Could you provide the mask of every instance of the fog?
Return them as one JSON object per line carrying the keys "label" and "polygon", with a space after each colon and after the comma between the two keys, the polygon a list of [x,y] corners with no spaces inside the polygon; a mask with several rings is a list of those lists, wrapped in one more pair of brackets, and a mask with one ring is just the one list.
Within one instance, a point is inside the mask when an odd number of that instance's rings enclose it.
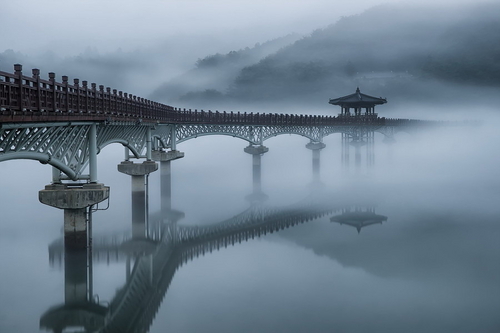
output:
{"label": "fog", "polygon": [[[420,67],[423,57],[428,58],[427,48],[437,46],[429,42],[441,36],[445,31],[435,32],[436,27],[452,28],[447,23],[456,23],[457,18],[469,15],[479,20],[486,14],[494,18],[498,9],[476,13],[478,5],[473,1],[385,1],[383,5],[400,6],[406,14],[399,12],[390,18],[369,18],[346,29],[332,29],[342,35],[332,35],[333,41],[353,35],[369,43],[363,47],[356,45],[335,48],[339,50],[333,55],[329,49],[308,48],[306,39],[302,44],[307,48],[300,52],[300,44],[290,52],[277,57],[283,66],[292,61],[290,54],[297,58],[294,65],[281,71],[268,71],[275,78],[268,83],[274,88],[270,90],[266,78],[260,78],[249,86],[245,81],[248,70],[242,71],[245,67],[255,65],[278,50],[270,48],[249,62],[245,52],[240,55],[247,60],[230,65],[222,64],[216,70],[186,74],[196,69],[196,61],[213,55],[245,50],[293,34],[299,39],[312,36],[321,29],[330,34],[329,26],[334,25],[342,18],[356,17],[380,3],[376,1],[279,1],[149,1],[145,3],[132,1],[86,2],[53,0],[44,2],[35,1],[3,2],[0,17],[6,28],[0,38],[0,70],[12,71],[12,63],[23,63],[27,74],[32,67],[40,68],[43,78],[49,72],[89,81],[162,102],[192,108],[241,108],[249,102],[275,102],[300,93],[301,99],[294,99],[293,104],[323,100],[328,92],[342,94],[356,84],[369,85],[365,82],[348,82],[346,77],[340,77],[350,58],[362,78],[367,73],[404,72],[411,71],[408,61]],[[202,93],[206,90],[216,90],[230,98],[209,102]],[[399,56],[416,51],[415,60]],[[391,88],[380,91],[391,99]],[[400,39],[387,38],[387,33],[400,35]],[[362,62],[355,60],[363,55],[372,54]],[[319,60],[326,63],[310,67],[311,63]],[[198,101],[192,95],[182,98],[186,93],[193,93],[202,101]],[[399,91],[394,96],[411,97]],[[404,21],[419,22],[422,26],[409,24]],[[184,87],[186,81],[193,83],[192,87]],[[422,89],[429,85],[425,83],[415,87]],[[416,88],[409,85],[406,90],[412,91]],[[280,87],[283,79],[289,84]],[[309,83],[311,75],[317,79]]]}
{"label": "fog", "polygon": [[[388,221],[359,229],[329,220],[341,211],[195,258],[177,270],[149,331],[208,332],[284,332],[497,332],[500,328],[498,316],[500,285],[499,208],[500,132],[498,58],[498,5],[492,2],[477,4],[473,1],[299,1],[104,1],[2,1],[1,5],[0,70],[11,72],[13,63],[23,63],[26,76],[36,66],[45,78],[49,72],[87,80],[179,107],[257,112],[338,115],[340,108],[328,104],[328,99],[350,94],[359,86],[364,94],[388,98],[388,103],[375,108],[380,117],[450,121],[443,127],[395,133],[395,144],[386,144],[382,133],[375,134],[375,167],[365,168],[364,146],[362,167],[341,168],[341,136],[337,133],[325,137],[321,158],[321,187],[312,187],[311,151],[305,148],[310,139],[296,135],[279,135],[263,142],[270,150],[262,156],[262,189],[268,197],[265,206],[286,210],[314,197],[329,205],[371,206]],[[65,264],[49,264],[47,246],[62,240],[63,212],[38,202],[38,191],[51,182],[52,168],[32,160],[0,162],[0,331],[32,332],[41,331],[39,319],[49,309],[65,302]],[[172,162],[172,207],[185,214],[180,226],[205,226],[234,217],[251,207],[247,198],[252,192],[252,157],[243,151],[248,142],[228,136],[203,136],[177,145],[186,157]],[[123,146],[114,143],[104,148],[98,155],[98,180],[111,188],[110,208],[93,214],[93,236],[118,239],[131,230],[131,177],[117,172],[117,166],[124,158]],[[94,262],[94,294],[106,305],[126,282],[126,262],[110,258]],[[152,224],[160,214],[160,175],[157,171],[149,176],[149,211]],[[414,9],[387,22],[387,15]]]}

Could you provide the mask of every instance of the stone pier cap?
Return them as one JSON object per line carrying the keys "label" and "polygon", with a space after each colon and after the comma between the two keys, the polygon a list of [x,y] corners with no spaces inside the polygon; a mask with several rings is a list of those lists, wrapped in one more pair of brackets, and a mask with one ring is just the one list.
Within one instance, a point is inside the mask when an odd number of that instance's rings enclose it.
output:
{"label": "stone pier cap", "polygon": [[44,190],[39,191],[39,201],[44,204],[61,209],[78,209],[85,208],[103,201],[109,198],[109,194],[110,188],[100,183],[90,183],[88,184],[52,184],[45,186]]}
{"label": "stone pier cap", "polygon": [[248,146],[244,148],[244,152],[253,155],[260,155],[265,153],[269,151],[269,148],[262,145],[256,146],[248,145],[250,146]]}
{"label": "stone pier cap", "polygon": [[132,176],[143,176],[152,172],[156,171],[158,168],[158,164],[153,161],[145,161],[141,163],[134,163],[131,161],[122,161],[118,166],[118,171],[125,174]]}
{"label": "stone pier cap", "polygon": [[321,142],[308,142],[310,143],[306,144],[306,148],[312,150],[320,150],[326,147],[326,144],[325,144]]}
{"label": "stone pier cap", "polygon": [[152,159],[155,161],[165,162],[185,157],[184,156],[184,152],[182,152],[175,150],[167,151],[159,150],[155,150],[153,151],[152,152]]}

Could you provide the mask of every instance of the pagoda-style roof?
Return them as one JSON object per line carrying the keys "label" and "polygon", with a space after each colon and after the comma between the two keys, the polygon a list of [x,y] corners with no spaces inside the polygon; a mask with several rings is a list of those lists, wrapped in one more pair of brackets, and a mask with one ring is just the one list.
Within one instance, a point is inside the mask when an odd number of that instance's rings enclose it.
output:
{"label": "pagoda-style roof", "polygon": [[329,104],[335,105],[339,105],[343,107],[371,107],[375,105],[378,105],[387,103],[387,100],[383,98],[379,98],[371,96],[361,93],[359,87],[358,87],[355,93],[345,96],[334,99],[329,99]]}

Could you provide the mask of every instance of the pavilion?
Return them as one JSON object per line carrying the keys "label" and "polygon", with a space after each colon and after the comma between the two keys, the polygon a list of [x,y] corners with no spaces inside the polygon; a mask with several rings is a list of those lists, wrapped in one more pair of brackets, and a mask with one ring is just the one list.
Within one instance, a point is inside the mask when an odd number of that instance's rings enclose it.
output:
{"label": "pavilion", "polygon": [[[355,93],[341,97],[329,100],[329,104],[341,106],[341,112],[338,117],[348,117],[353,116],[357,117],[361,116],[370,117],[377,117],[377,115],[374,111],[375,105],[379,105],[387,103],[387,100],[383,98],[379,98],[371,96],[361,93],[358,86]],[[365,109],[365,113],[363,114],[361,109]],[[353,109],[353,114],[351,114],[351,109]]]}

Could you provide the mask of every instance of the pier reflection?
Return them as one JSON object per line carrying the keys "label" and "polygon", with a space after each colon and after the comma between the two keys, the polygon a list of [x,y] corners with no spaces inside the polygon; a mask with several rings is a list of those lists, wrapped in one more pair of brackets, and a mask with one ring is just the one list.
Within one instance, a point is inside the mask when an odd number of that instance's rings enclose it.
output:
{"label": "pier reflection", "polygon": [[[323,217],[331,217],[331,221],[354,225],[359,229],[376,221],[387,220],[385,216],[375,214],[373,206],[363,208],[351,204],[341,203],[330,196],[312,194],[300,202],[286,207],[272,207],[264,204],[265,200],[251,200],[248,208],[240,214],[215,224],[190,226],[178,225],[178,221],[185,214],[170,209],[162,216],[149,224],[141,223],[144,230],[137,232],[137,223],[132,222],[130,234],[104,238],[94,237],[86,250],[77,251],[65,248],[62,241],[55,242],[48,247],[51,262],[64,263],[65,289],[64,304],[52,307],[41,316],[40,328],[57,333],[62,332],[68,328],[78,329],[82,332],[147,332],[152,323],[171,282],[177,270],[184,264],[202,255],[307,222],[311,222]],[[109,302],[103,303],[93,296],[92,286],[93,282],[92,269],[93,261],[121,262],[126,264],[126,275],[125,284],[119,288]],[[359,221],[359,225],[352,221]]]}

